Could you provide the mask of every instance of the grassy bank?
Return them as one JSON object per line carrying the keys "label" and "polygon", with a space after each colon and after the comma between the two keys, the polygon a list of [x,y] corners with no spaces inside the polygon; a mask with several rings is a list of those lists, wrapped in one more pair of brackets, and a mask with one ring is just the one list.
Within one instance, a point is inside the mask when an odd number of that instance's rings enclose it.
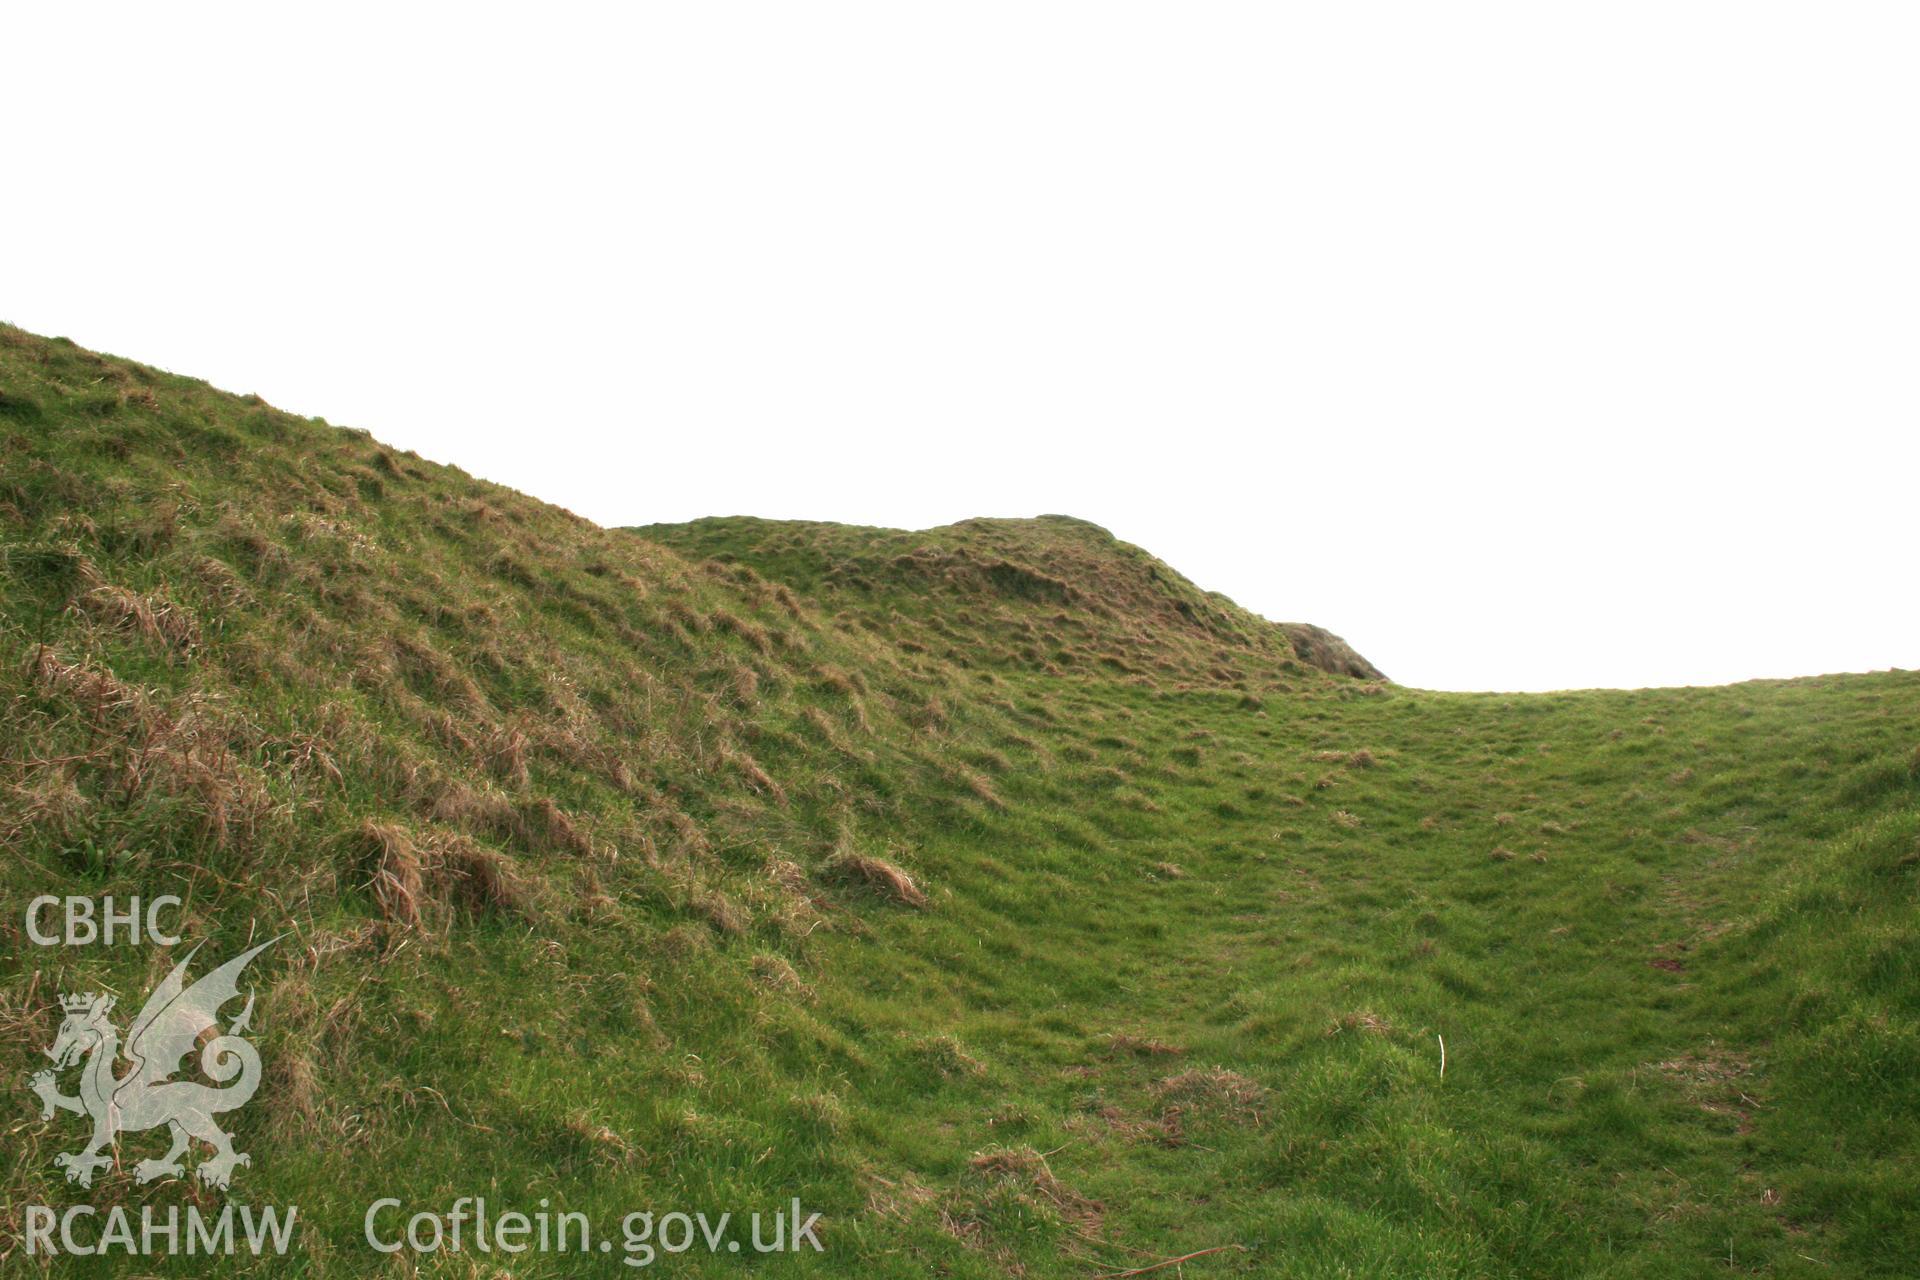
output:
{"label": "grassy bank", "polygon": [[[1393,686],[1336,636],[1266,623],[1079,520],[981,521],[920,533],[740,520],[613,531],[350,432],[75,346],[0,328],[0,838],[0,1055],[24,1081],[59,1023],[59,992],[112,990],[127,1018],[174,958],[153,948],[37,948],[25,937],[23,908],[35,894],[183,895],[185,934],[222,957],[284,932],[256,969],[264,1085],[230,1127],[252,1159],[226,1194],[184,1178],[137,1185],[130,1166],[165,1143],[145,1133],[83,1194],[51,1162],[84,1134],[20,1087],[6,1116],[0,1252],[23,1274],[22,1205],[298,1204],[299,1249],[286,1261],[55,1261],[52,1273],[363,1275],[396,1269],[360,1240],[364,1206],[383,1195],[441,1210],[463,1195],[583,1211],[608,1230],[629,1210],[820,1210],[822,1259],[684,1255],[659,1264],[689,1274],[1094,1275],[1194,1253],[1189,1276],[1909,1275],[1920,1248],[1914,1103],[1920,1063],[1914,912],[1920,849],[1920,675],[1895,673],[1681,690],[1513,696],[1433,694]],[[615,1257],[519,1257],[511,1275],[620,1274]],[[421,1261],[428,1274],[495,1275],[503,1260],[466,1253]]]}

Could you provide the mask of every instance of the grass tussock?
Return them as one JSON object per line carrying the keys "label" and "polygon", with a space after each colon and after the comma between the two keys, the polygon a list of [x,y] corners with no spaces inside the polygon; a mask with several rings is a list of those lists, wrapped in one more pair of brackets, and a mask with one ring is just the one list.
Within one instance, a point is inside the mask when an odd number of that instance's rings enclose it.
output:
{"label": "grass tussock", "polygon": [[912,1059],[923,1068],[942,1078],[953,1079],[977,1079],[987,1075],[987,1066],[955,1036],[948,1034],[912,1038],[909,1046]]}
{"label": "grass tussock", "polygon": [[1268,1096],[1268,1090],[1246,1076],[1219,1066],[1192,1069],[1164,1078],[1152,1086],[1152,1094],[1164,1111],[1176,1110],[1182,1114],[1210,1114],[1242,1119],[1258,1119]]}
{"label": "grass tussock", "polygon": [[783,957],[772,953],[759,953],[752,958],[751,969],[755,980],[762,988],[785,999],[809,1003],[817,997],[814,989],[802,979],[789,961]]}
{"label": "grass tussock", "polygon": [[1017,1194],[1038,1204],[1084,1231],[1098,1230],[1102,1222],[1103,1208],[1100,1203],[1077,1192],[1057,1177],[1044,1154],[1028,1146],[1016,1147],[992,1147],[975,1153],[968,1161],[968,1168],[983,1181],[1015,1189]]}
{"label": "grass tussock", "polygon": [[1386,1036],[1393,1032],[1392,1024],[1382,1016],[1367,1010],[1360,1010],[1341,1015],[1329,1027],[1326,1034],[1331,1037],[1344,1033],[1362,1033]]}
{"label": "grass tussock", "polygon": [[196,619],[184,606],[163,596],[145,596],[113,584],[101,583],[76,597],[76,608],[103,625],[131,630],[147,641],[171,653],[185,655],[200,642],[200,628]]}
{"label": "grass tussock", "polygon": [[369,819],[359,826],[350,842],[368,873],[367,887],[383,918],[406,927],[430,927],[446,908],[459,908],[470,914],[496,912],[525,918],[534,914],[533,888],[508,855],[456,834],[420,838],[397,823]]}
{"label": "grass tussock", "polygon": [[1380,761],[1371,750],[1364,748],[1350,751],[1324,750],[1312,753],[1310,759],[1320,763],[1339,764],[1351,769],[1369,769],[1377,767]]}
{"label": "grass tussock", "polygon": [[894,862],[850,849],[843,849],[835,853],[821,868],[822,875],[827,881],[863,887],[894,903],[918,909],[926,909],[931,905],[927,894],[908,872]]}
{"label": "grass tussock", "polygon": [[1150,1037],[1121,1032],[1110,1034],[1106,1039],[1104,1050],[1107,1057],[1138,1057],[1151,1058],[1183,1055],[1186,1051],[1183,1047]]}

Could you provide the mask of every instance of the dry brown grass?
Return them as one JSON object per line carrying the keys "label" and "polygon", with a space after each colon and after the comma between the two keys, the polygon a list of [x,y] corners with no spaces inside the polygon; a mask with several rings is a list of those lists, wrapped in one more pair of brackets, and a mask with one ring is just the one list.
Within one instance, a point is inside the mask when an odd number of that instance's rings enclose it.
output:
{"label": "dry brown grass", "polygon": [[533,915],[534,896],[532,887],[509,855],[483,846],[463,835],[439,840],[439,852],[448,885],[468,908],[476,912],[494,910],[523,917]]}
{"label": "dry brown grass", "polygon": [[810,1003],[815,997],[814,989],[801,978],[790,962],[783,957],[772,953],[759,953],[754,956],[750,966],[755,983],[764,990],[784,998]]}
{"label": "dry brown grass", "polygon": [[491,729],[479,738],[475,750],[484,766],[497,777],[515,787],[525,787],[529,781],[527,758],[528,739],[524,731],[515,726],[502,726]]}
{"label": "dry brown grass", "polygon": [[1177,1056],[1186,1053],[1185,1048],[1153,1038],[1121,1032],[1111,1034],[1106,1038],[1105,1053],[1108,1057],[1128,1056],[1147,1057]]}
{"label": "dry brown grass", "polygon": [[916,729],[928,733],[940,733],[950,726],[951,714],[942,698],[934,696],[917,705],[908,706],[905,713],[906,722]]}
{"label": "dry brown grass", "polygon": [[201,631],[198,621],[185,607],[163,595],[142,595],[114,584],[100,583],[76,597],[74,607],[89,618],[108,626],[135,632],[151,644],[174,654],[189,654],[200,643]]}
{"label": "dry brown grass", "polygon": [[1376,767],[1379,762],[1377,757],[1368,749],[1364,748],[1350,751],[1325,750],[1312,753],[1310,758],[1316,762],[1337,764],[1356,769],[1366,769]]}
{"label": "dry brown grass", "polygon": [[984,1180],[1014,1191],[1022,1199],[1050,1210],[1064,1221],[1086,1233],[1097,1231],[1103,1220],[1103,1205],[1071,1189],[1054,1174],[1045,1155],[1029,1146],[1015,1147],[991,1147],[975,1153],[968,1161],[969,1168]]}
{"label": "dry brown grass", "polygon": [[987,1066],[956,1037],[948,1033],[910,1039],[909,1048],[912,1056],[926,1068],[944,1078],[979,1078],[987,1075]]}
{"label": "dry brown grass", "polygon": [[822,866],[820,875],[829,880],[862,885],[897,903],[924,910],[930,905],[928,897],[908,872],[888,860],[843,847]]}
{"label": "dry brown grass", "polygon": [[632,1163],[641,1155],[639,1149],[612,1129],[585,1110],[577,1110],[566,1114],[561,1126],[580,1149],[586,1152],[593,1163],[621,1168]]}
{"label": "dry brown grass", "polygon": [[732,745],[722,746],[720,754],[723,761],[742,777],[753,790],[769,797],[777,804],[784,806],[789,802],[785,788],[767,772],[755,758],[743,748]]}
{"label": "dry brown grass", "polygon": [[560,852],[585,857],[593,853],[592,840],[577,824],[574,818],[557,804],[550,795],[541,794],[516,807],[517,832],[526,844],[554,852]]}
{"label": "dry brown grass", "polygon": [[370,873],[367,885],[383,917],[396,924],[417,928],[428,927],[435,906],[460,906],[473,913],[499,911],[524,917],[533,914],[534,890],[508,855],[481,845],[463,834],[444,834],[422,839],[398,824],[368,818],[353,832],[350,844]]}
{"label": "dry brown grass", "polygon": [[1331,1037],[1346,1032],[1357,1032],[1388,1036],[1393,1030],[1391,1023],[1383,1017],[1369,1010],[1359,1010],[1342,1015],[1329,1026],[1326,1034]]}
{"label": "dry brown grass", "polygon": [[1007,804],[997,793],[987,778],[981,774],[955,765],[954,772],[960,784],[969,792],[995,810],[1006,810]]}
{"label": "dry brown grass", "polygon": [[869,1187],[866,1205],[869,1213],[875,1216],[900,1221],[907,1221],[917,1208],[938,1199],[938,1193],[909,1173],[896,1180],[887,1178],[876,1173],[870,1173],[868,1177],[873,1186]]}
{"label": "dry brown grass", "polygon": [[699,886],[690,894],[687,908],[702,917],[718,933],[733,937],[745,936],[752,924],[752,914],[725,892],[709,886]]}
{"label": "dry brown grass", "polygon": [[1734,1119],[1738,1129],[1744,1133],[1752,1128],[1752,1113],[1762,1108],[1763,1102],[1754,1095],[1756,1071],[1754,1062],[1709,1042],[1701,1051],[1650,1064],[1652,1068],[1676,1083],[1687,1100],[1704,1112]]}
{"label": "dry brown grass", "polygon": [[750,648],[764,657],[771,657],[776,649],[774,643],[766,629],[723,608],[716,608],[708,616],[714,629],[737,636],[747,643]]}
{"label": "dry brown grass", "polygon": [[0,793],[7,799],[0,810],[9,814],[0,827],[0,846],[9,846],[27,830],[37,829],[58,840],[67,840],[94,803],[74,782],[72,761],[40,766],[30,771],[27,780],[6,786]]}
{"label": "dry brown grass", "polygon": [[421,813],[432,821],[457,827],[477,835],[505,838],[518,832],[521,824],[520,812],[507,797],[491,789],[476,789],[454,779],[433,778],[423,780],[416,786],[416,803]]}
{"label": "dry brown grass", "polygon": [[305,1051],[297,1046],[289,1046],[273,1059],[267,1070],[267,1086],[274,1110],[295,1130],[311,1129],[318,1114],[322,1099],[323,1089],[316,1067]]}
{"label": "dry brown grass", "polygon": [[1177,1109],[1184,1114],[1204,1112],[1241,1117],[1255,1117],[1268,1094],[1266,1089],[1248,1077],[1219,1066],[1192,1069],[1163,1079],[1152,1086],[1151,1092],[1164,1109]]}
{"label": "dry brown grass", "polygon": [[760,679],[754,668],[745,663],[736,661],[726,665],[723,674],[734,705],[744,709],[751,709],[759,701]]}
{"label": "dry brown grass", "polygon": [[798,863],[774,853],[769,856],[765,865],[765,872],[769,880],[789,895],[810,900],[813,896],[813,887],[804,870]]}
{"label": "dry brown grass", "polygon": [[363,823],[355,834],[355,839],[368,863],[371,874],[369,886],[382,915],[390,921],[409,926],[421,924],[425,895],[424,859],[408,832],[397,825],[369,819]]}
{"label": "dry brown grass", "polygon": [[[66,776],[82,790],[128,811],[146,804],[172,805],[192,834],[211,849],[246,848],[277,812],[258,770],[235,747],[258,745],[260,734],[239,722],[211,698],[196,692],[171,695],[123,683],[111,670],[85,662],[67,662],[45,645],[36,647],[28,662],[30,683],[39,693],[60,704],[88,727],[90,747],[47,764],[73,768]],[[56,806],[42,808],[43,815],[62,811]]]}

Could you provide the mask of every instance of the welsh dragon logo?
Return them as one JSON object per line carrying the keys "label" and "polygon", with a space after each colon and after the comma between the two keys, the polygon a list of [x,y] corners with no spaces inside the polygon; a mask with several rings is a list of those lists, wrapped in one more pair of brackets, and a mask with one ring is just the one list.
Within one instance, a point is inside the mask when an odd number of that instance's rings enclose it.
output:
{"label": "welsh dragon logo", "polygon": [[[32,1075],[27,1084],[43,1101],[43,1121],[61,1109],[92,1118],[92,1140],[83,1149],[54,1157],[70,1182],[89,1187],[95,1171],[115,1163],[109,1152],[118,1135],[169,1126],[172,1146],[161,1159],[143,1159],[134,1166],[135,1181],[144,1184],[164,1176],[183,1176],[181,1158],[193,1138],[212,1146],[215,1154],[198,1165],[198,1177],[211,1188],[228,1188],[236,1166],[251,1164],[249,1155],[234,1151],[231,1139],[216,1123],[213,1116],[238,1109],[253,1097],[262,1076],[259,1054],[243,1036],[255,1009],[252,991],[240,1015],[221,1033],[218,1016],[221,1007],[237,997],[240,974],[277,937],[246,952],[187,986],[185,971],[200,947],[196,946],[153,991],[128,1031],[123,1051],[118,1028],[108,1019],[116,997],[92,992],[61,996],[64,1019],[53,1044],[45,1051],[55,1065]],[[184,1059],[210,1031],[199,1057],[200,1072],[223,1087],[172,1079]],[[59,1093],[57,1074],[83,1062],[77,1097]],[[114,1075],[115,1060],[122,1051],[132,1066],[121,1076]]]}

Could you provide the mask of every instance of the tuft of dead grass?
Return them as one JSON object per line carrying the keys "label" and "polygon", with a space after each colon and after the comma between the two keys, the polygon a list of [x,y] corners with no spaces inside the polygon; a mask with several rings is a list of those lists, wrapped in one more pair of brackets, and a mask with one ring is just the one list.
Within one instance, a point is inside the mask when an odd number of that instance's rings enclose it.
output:
{"label": "tuft of dead grass", "polygon": [[1105,1054],[1109,1057],[1127,1056],[1148,1057],[1179,1056],[1186,1052],[1185,1048],[1150,1037],[1136,1036],[1129,1033],[1111,1033],[1106,1039]]}
{"label": "tuft of dead grass", "polygon": [[752,913],[724,891],[707,886],[699,886],[692,891],[687,902],[688,909],[702,918],[718,933],[732,937],[744,936],[753,923]]}
{"label": "tuft of dead grass", "polygon": [[274,1109],[297,1131],[311,1128],[319,1112],[322,1090],[316,1067],[305,1051],[297,1046],[289,1046],[276,1056],[268,1071],[268,1078]]}
{"label": "tuft of dead grass", "polygon": [[457,833],[423,840],[396,823],[367,818],[352,834],[350,841],[369,870],[368,886],[383,918],[406,927],[426,927],[435,906],[458,906],[474,913],[496,911],[525,917],[533,914],[532,888],[509,856]]}
{"label": "tuft of dead grass", "polygon": [[911,1040],[909,1047],[912,1055],[924,1065],[944,1078],[978,1078],[986,1075],[987,1067],[958,1038],[949,1034],[939,1034]]}
{"label": "tuft of dead grass", "polygon": [[519,806],[517,813],[519,820],[517,832],[525,842],[553,852],[569,853],[583,857],[590,856],[593,851],[591,839],[580,829],[571,815],[554,801],[550,795],[543,794]]}
{"label": "tuft of dead grass", "polygon": [[1710,1042],[1702,1050],[1648,1065],[1676,1084],[1687,1100],[1702,1111],[1734,1120],[1741,1133],[1752,1129],[1753,1114],[1765,1105],[1754,1093],[1756,1068],[1752,1060],[1729,1052]]}
{"label": "tuft of dead grass", "polygon": [[1193,1069],[1165,1078],[1153,1085],[1151,1091],[1164,1109],[1176,1109],[1183,1113],[1204,1112],[1235,1116],[1255,1116],[1269,1091],[1250,1078],[1220,1066]]}
{"label": "tuft of dead grass", "polygon": [[475,749],[485,767],[497,777],[515,787],[524,787],[530,782],[527,762],[528,738],[522,730],[513,726],[501,726],[491,730],[477,741]]}
{"label": "tuft of dead grass", "polygon": [[1369,749],[1362,748],[1350,751],[1326,750],[1315,752],[1309,758],[1320,763],[1339,764],[1349,768],[1360,769],[1375,768],[1379,762],[1377,758]]}
{"label": "tuft of dead grass", "polygon": [[562,1123],[565,1131],[581,1149],[588,1153],[595,1162],[615,1166],[623,1166],[632,1162],[640,1153],[638,1148],[586,1111],[576,1110],[566,1115]]}
{"label": "tuft of dead grass", "polygon": [[844,848],[832,856],[821,868],[821,875],[828,880],[862,885],[901,905],[924,909],[930,905],[928,897],[907,871],[885,859]]}
{"label": "tuft of dead grass", "polygon": [[483,846],[464,836],[455,836],[438,842],[446,880],[458,898],[473,911],[494,911],[526,917],[532,914],[533,898],[531,887],[509,855]]}
{"label": "tuft of dead grass", "polygon": [[963,767],[956,766],[953,771],[962,786],[993,809],[1004,811],[1008,807],[1006,803],[997,793],[987,778],[982,774]]}
{"label": "tuft of dead grass", "polygon": [[867,1210],[872,1215],[897,1221],[907,1221],[916,1209],[937,1199],[939,1194],[910,1173],[903,1175],[897,1182],[875,1173],[869,1173],[869,1177],[873,1185],[868,1189]]}
{"label": "tuft of dead grass", "polygon": [[169,652],[183,655],[191,652],[200,642],[201,634],[199,623],[185,607],[162,595],[142,595],[114,584],[102,583],[76,597],[74,608],[103,625],[134,632],[147,642]]}
{"label": "tuft of dead grass", "polygon": [[393,922],[409,926],[419,926],[425,898],[424,859],[408,833],[397,825],[369,819],[363,822],[355,834],[355,839],[370,862],[371,878],[369,885],[382,916]]}
{"label": "tuft of dead grass", "polygon": [[1390,1035],[1393,1029],[1391,1023],[1383,1017],[1369,1010],[1359,1010],[1342,1015],[1331,1024],[1326,1033],[1330,1037],[1345,1032],[1356,1032],[1383,1035]]}
{"label": "tuft of dead grass", "polygon": [[813,988],[802,979],[789,961],[774,953],[760,953],[753,957],[750,967],[756,985],[772,994],[803,1002],[812,1002],[816,994]]}
{"label": "tuft of dead grass", "polygon": [[968,1161],[969,1169],[984,1180],[1015,1191],[1023,1200],[1046,1207],[1064,1221],[1087,1233],[1095,1232],[1101,1225],[1104,1210],[1100,1203],[1080,1194],[1061,1181],[1052,1170],[1045,1155],[1029,1146],[1015,1147],[991,1147],[975,1153]]}
{"label": "tuft of dead grass", "polygon": [[0,789],[5,798],[4,808],[12,816],[0,829],[0,845],[9,845],[27,830],[38,829],[59,840],[67,840],[94,803],[74,782],[72,762],[41,766],[29,773],[29,780]]}
{"label": "tuft of dead grass", "polygon": [[752,789],[771,798],[775,803],[784,807],[788,804],[788,796],[785,790],[761,765],[752,755],[742,748],[730,745],[722,748],[721,758],[738,773]]}

